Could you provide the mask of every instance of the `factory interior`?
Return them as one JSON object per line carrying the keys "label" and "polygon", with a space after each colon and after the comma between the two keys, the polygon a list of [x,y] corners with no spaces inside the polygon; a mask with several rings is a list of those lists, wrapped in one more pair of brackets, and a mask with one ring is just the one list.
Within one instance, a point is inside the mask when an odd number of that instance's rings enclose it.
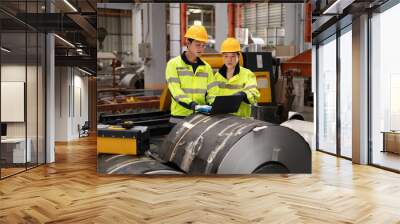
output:
{"label": "factory interior", "polygon": [[[308,21],[304,20],[306,16],[303,12],[304,4],[211,4],[144,4],[134,5],[127,3],[98,3],[98,35],[99,39],[97,80],[98,102],[97,110],[99,127],[97,139],[98,161],[98,172],[106,174],[239,174],[264,173],[311,173],[311,150],[313,130],[313,98],[311,86],[311,13]],[[201,125],[186,130],[185,126],[175,125],[170,122],[172,103],[165,76],[166,62],[187,50],[183,35],[192,24],[200,24],[207,29],[208,41],[201,57],[216,73],[223,64],[219,47],[227,37],[235,37],[240,40],[242,52],[241,65],[255,73],[260,96],[256,105],[252,105],[251,117],[253,121],[217,116],[202,126],[203,122],[197,122],[201,115],[184,120],[192,125]],[[251,139],[262,148],[249,151],[245,146],[249,144],[246,139]],[[282,137],[291,138],[286,146],[280,140],[273,144],[271,140]],[[293,118],[294,113],[303,120],[288,121],[289,110]],[[121,140],[135,134],[135,142],[129,143]],[[287,127],[305,131],[300,132],[308,141],[298,137],[296,132]],[[267,126],[269,131],[254,132],[250,130]],[[166,17],[166,24],[161,23],[155,18]],[[273,153],[277,154],[278,159],[271,160]],[[241,156],[243,165],[238,165],[238,160]],[[121,133],[118,127],[124,131],[126,126],[129,131]],[[268,150],[264,149],[266,144],[270,145]],[[156,32],[168,35],[155,35]],[[257,135],[261,139],[252,139]],[[218,154],[212,160],[213,154]]]}
{"label": "factory interior", "polygon": [[[256,1],[169,1],[97,0],[1,0],[0,5],[0,79],[1,83],[0,206],[0,223],[323,223],[400,223],[400,178],[400,104],[395,95],[400,93],[400,77],[396,63],[400,34],[394,27],[400,19],[400,3],[396,0],[282,0]],[[235,58],[233,70],[226,55]],[[233,45],[235,50],[223,50]]]}

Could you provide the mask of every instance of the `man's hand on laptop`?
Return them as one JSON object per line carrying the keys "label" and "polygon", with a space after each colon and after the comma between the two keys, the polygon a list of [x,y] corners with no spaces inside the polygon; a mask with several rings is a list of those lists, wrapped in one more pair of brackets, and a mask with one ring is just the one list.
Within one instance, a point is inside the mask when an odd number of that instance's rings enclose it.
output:
{"label": "man's hand on laptop", "polygon": [[195,111],[199,112],[208,113],[211,111],[212,107],[213,106],[205,105],[196,105],[195,107]]}

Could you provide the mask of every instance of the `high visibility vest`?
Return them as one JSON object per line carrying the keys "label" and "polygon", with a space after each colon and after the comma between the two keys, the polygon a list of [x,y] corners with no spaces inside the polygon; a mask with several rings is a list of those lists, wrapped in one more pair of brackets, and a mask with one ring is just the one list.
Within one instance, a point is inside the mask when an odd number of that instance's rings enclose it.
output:
{"label": "high visibility vest", "polygon": [[248,69],[241,67],[239,67],[240,70],[238,74],[235,75],[228,80],[223,75],[218,72],[215,75],[215,82],[218,83],[218,89],[216,95],[223,96],[232,95],[242,91],[246,94],[247,99],[249,103],[242,101],[239,109],[234,115],[245,117],[250,117],[251,113],[251,105],[256,103],[260,97],[260,94],[257,88],[257,84],[256,77],[253,72]]}
{"label": "high visibility vest", "polygon": [[198,65],[195,74],[191,65],[185,63],[181,56],[174,57],[167,63],[166,70],[166,79],[169,90],[172,96],[171,105],[171,116],[186,116],[190,115],[194,112],[190,107],[191,102],[194,102],[199,105],[209,104],[211,102],[207,99],[213,99],[217,88],[214,84],[214,78],[213,71],[210,65],[203,61],[204,64]]}

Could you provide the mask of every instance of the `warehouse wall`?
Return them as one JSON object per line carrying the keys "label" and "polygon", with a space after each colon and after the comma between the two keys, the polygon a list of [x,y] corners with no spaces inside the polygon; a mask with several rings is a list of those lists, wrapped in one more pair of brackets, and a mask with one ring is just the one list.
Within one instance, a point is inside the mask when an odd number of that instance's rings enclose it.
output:
{"label": "warehouse wall", "polygon": [[124,11],[125,13],[120,16],[105,16],[99,15],[97,18],[97,26],[98,28],[102,27],[106,29],[108,34],[105,39],[103,43],[104,48],[100,51],[106,52],[110,52],[125,53],[124,60],[130,62],[134,61],[134,57],[133,53],[135,50],[133,45],[134,41],[132,31],[133,27],[132,22],[132,13],[129,11]]}
{"label": "warehouse wall", "polygon": [[144,41],[150,44],[151,59],[145,62],[145,72],[144,70],[145,78],[145,89],[161,89],[165,84],[165,69],[167,60],[166,49],[166,26],[165,22],[159,22],[161,21],[165,21],[166,15],[166,4],[143,4],[143,29]]}
{"label": "warehouse wall", "polygon": [[271,45],[283,45],[284,37],[280,31],[285,28],[286,14],[286,5],[279,3],[257,3],[255,4],[244,4],[244,7],[242,7],[241,16],[242,14],[241,27],[244,28],[248,28],[250,33],[255,37],[263,38],[266,44]]}
{"label": "warehouse wall", "polygon": [[241,13],[242,17],[241,24],[241,28],[248,28],[250,33],[255,37],[263,38],[266,44],[270,46],[281,45],[293,45],[295,48],[295,55],[311,48],[311,45],[304,43],[304,4],[300,3],[258,3],[256,4],[244,4]]}
{"label": "warehouse wall", "polygon": [[215,46],[215,50],[219,51],[221,45],[223,41],[227,38],[228,34],[228,22],[227,17],[228,19],[227,10],[227,5],[229,4],[223,3],[217,3],[219,4],[215,4],[215,42],[216,42]]}
{"label": "warehouse wall", "polygon": [[295,48],[295,55],[296,55],[312,47],[310,45],[306,46],[304,42],[304,4],[285,3],[286,13],[286,19],[284,25],[285,30],[285,34],[284,45],[293,45]]}

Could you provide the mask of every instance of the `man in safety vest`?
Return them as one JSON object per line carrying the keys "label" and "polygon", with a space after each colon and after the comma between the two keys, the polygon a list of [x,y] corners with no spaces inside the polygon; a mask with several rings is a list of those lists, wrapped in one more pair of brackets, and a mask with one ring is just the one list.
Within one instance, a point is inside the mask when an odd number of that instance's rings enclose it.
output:
{"label": "man in safety vest", "polygon": [[233,114],[243,117],[250,117],[251,113],[251,105],[256,103],[260,96],[260,94],[257,88],[257,82],[254,73],[247,69],[239,65],[239,59],[241,50],[239,41],[234,38],[228,38],[222,43],[220,51],[222,53],[223,57],[224,64],[215,75],[215,80],[218,84],[218,91],[217,95],[225,96],[226,95],[238,95],[242,96],[242,102],[237,112]]}
{"label": "man in safety vest", "polygon": [[187,39],[187,51],[183,52],[181,55],[171,59],[167,64],[166,69],[166,79],[169,90],[172,96],[171,105],[171,122],[176,123],[186,116],[191,115],[194,111],[209,112],[211,108],[209,99],[212,99],[217,88],[214,82],[214,78],[213,71],[210,65],[200,59],[201,54],[204,53],[204,49],[208,40],[208,35],[206,29],[200,25],[192,25],[187,31],[185,35]]}

